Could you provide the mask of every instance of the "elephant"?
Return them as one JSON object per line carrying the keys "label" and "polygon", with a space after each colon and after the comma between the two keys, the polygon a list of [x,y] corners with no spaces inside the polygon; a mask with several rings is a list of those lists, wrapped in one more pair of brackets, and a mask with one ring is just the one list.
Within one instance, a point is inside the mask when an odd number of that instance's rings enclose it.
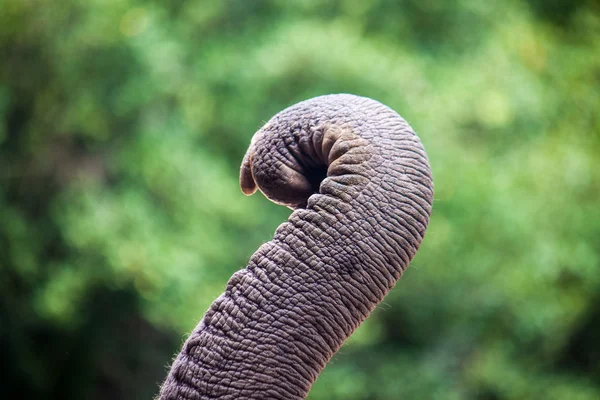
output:
{"label": "elephant", "polygon": [[406,121],[390,108],[372,99],[348,94],[318,96],[298,103],[278,113],[254,134],[240,169],[240,187],[247,196],[259,189],[269,200],[293,209],[289,218],[276,229],[273,239],[259,247],[245,268],[232,275],[224,292],[213,303],[185,342],[181,351],[175,359],[158,395],[162,399],[303,399],[331,357],[383,299],[401,276],[420,246],[430,218],[433,200],[433,181],[428,159],[420,140]]}

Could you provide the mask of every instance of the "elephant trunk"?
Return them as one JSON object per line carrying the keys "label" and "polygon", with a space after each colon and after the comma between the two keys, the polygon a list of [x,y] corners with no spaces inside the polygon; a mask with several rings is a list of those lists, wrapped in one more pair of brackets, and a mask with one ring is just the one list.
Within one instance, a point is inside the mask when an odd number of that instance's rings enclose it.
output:
{"label": "elephant trunk", "polygon": [[223,294],[217,298],[183,346],[160,392],[160,399],[303,399],[330,358],[392,288],[417,251],[427,227],[433,199],[432,179],[427,157],[418,138],[404,120],[391,109],[373,100],[350,95],[328,95],[301,102],[279,113],[255,134],[241,167],[240,184],[244,193],[251,194],[258,189],[271,200],[294,209],[287,222],[279,226],[272,240],[259,248],[251,258],[247,267],[232,276]]}

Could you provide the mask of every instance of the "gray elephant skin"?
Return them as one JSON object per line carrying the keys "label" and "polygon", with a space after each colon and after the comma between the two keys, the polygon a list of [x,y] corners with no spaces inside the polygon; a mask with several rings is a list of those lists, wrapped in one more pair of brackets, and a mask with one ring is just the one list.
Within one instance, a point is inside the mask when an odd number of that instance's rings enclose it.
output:
{"label": "gray elephant skin", "polygon": [[269,199],[294,210],[287,221],[278,227],[272,240],[262,245],[254,254],[246,267],[232,276],[223,294],[216,299],[184,344],[160,390],[159,399],[304,399],[327,362],[397,282],[420,246],[430,217],[433,198],[433,185],[428,159],[420,141],[406,121],[391,109],[374,100],[346,94],[317,97],[294,105],[277,114],[255,134],[241,166],[240,183],[243,192],[249,196],[258,189]]}

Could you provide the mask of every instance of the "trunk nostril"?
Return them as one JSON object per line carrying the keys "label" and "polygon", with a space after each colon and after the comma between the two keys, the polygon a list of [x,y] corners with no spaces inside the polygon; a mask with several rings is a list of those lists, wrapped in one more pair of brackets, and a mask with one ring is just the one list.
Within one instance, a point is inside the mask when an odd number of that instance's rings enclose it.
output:
{"label": "trunk nostril", "polygon": [[319,193],[320,186],[322,182],[327,176],[327,166],[319,166],[311,169],[307,171],[306,176],[307,179],[311,185],[312,189],[313,189],[313,193]]}

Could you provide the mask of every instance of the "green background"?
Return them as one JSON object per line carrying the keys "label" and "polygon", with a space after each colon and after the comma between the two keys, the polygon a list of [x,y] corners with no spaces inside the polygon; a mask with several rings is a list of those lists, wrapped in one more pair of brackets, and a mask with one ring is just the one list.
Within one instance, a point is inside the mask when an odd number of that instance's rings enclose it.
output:
{"label": "green background", "polygon": [[0,0],[0,359],[2,374],[0,397],[48,399],[148,399],[155,395],[175,352],[229,278],[290,213],[258,195],[246,199],[237,187],[238,166],[253,133],[275,113],[294,103],[321,94],[345,92],[371,97],[391,106],[410,122],[426,146],[432,166],[436,191],[432,219],[422,248],[399,284],[328,365],[311,392],[310,399],[600,399],[600,127],[600,3],[596,1],[537,0],[259,1]]}

